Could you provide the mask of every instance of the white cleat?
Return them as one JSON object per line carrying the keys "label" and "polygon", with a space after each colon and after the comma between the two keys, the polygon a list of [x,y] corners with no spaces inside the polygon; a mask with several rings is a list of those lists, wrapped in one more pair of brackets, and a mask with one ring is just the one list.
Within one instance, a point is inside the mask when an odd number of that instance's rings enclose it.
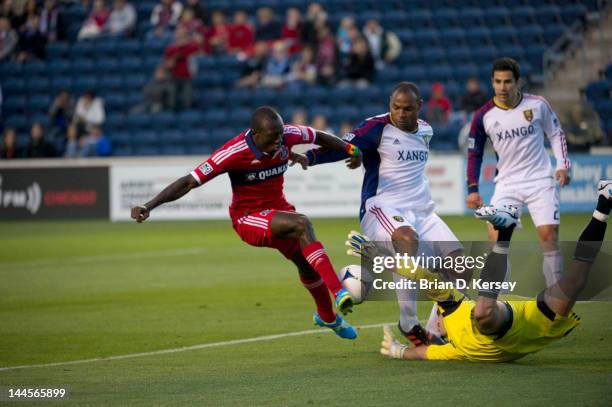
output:
{"label": "white cleat", "polygon": [[609,200],[612,200],[612,180],[603,180],[599,181],[598,186],[597,193],[598,191],[598,196],[602,196]]}
{"label": "white cleat", "polygon": [[520,225],[518,208],[512,205],[502,205],[498,207],[491,205],[486,205],[475,210],[475,217],[478,219],[489,221],[496,229],[508,228],[512,226],[518,226]]}

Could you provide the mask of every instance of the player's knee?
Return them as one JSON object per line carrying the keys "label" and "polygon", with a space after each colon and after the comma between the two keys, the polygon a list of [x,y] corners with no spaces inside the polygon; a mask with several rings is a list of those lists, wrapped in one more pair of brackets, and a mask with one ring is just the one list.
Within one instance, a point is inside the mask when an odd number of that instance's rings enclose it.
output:
{"label": "player's knee", "polygon": [[293,224],[292,226],[293,230],[296,235],[302,235],[304,234],[311,229],[311,223],[309,219],[304,215],[300,214],[297,214],[292,220]]}
{"label": "player's knee", "polygon": [[414,229],[408,226],[403,226],[398,228],[392,233],[392,237],[393,245],[396,250],[401,253],[406,253],[410,255],[414,255],[417,251],[419,242],[418,235]]}
{"label": "player's knee", "polygon": [[540,238],[541,242],[546,243],[552,243],[550,244],[557,242],[558,238],[558,229],[555,227],[545,227],[538,230],[538,234]]}

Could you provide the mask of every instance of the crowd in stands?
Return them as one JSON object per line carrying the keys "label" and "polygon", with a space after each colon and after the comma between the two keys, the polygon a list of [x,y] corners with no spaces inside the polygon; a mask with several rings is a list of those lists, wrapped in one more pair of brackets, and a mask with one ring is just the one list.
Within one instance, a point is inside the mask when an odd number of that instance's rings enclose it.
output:
{"label": "crowd in stands", "polygon": [[[402,44],[398,36],[375,18],[357,19],[348,12],[332,23],[325,8],[314,1],[303,11],[297,8],[289,8],[281,15],[271,7],[261,7],[253,11],[235,10],[231,16],[220,10],[208,10],[201,0],[158,0],[150,14],[147,29],[143,31],[138,23],[137,0],[0,0],[0,60],[12,60],[22,64],[45,59],[47,44],[67,40],[87,43],[97,38],[139,39],[163,44],[159,65],[155,66],[151,76],[142,89],[142,103],[130,103],[130,113],[157,113],[167,111],[182,111],[194,108],[194,95],[203,89],[194,89],[194,79],[198,74],[198,64],[207,58],[231,56],[241,63],[241,74],[234,84],[237,89],[254,89],[258,88],[302,90],[312,86],[366,88],[375,82],[381,71],[393,65],[402,51]],[[27,147],[17,148],[15,132],[11,129],[4,129],[0,152],[1,158],[57,156],[76,157],[111,155],[110,145],[104,134],[105,111],[103,99],[92,90],[81,90],[76,95],[65,89],[58,93],[49,107],[49,124],[46,129],[38,122],[30,124],[30,140]],[[467,125],[474,111],[484,104],[490,95],[490,89],[482,90],[479,77],[467,81],[465,94],[454,107],[441,82],[428,83],[423,111],[424,118],[434,124],[467,130]],[[292,120],[342,134],[358,123],[334,123],[338,128],[331,128],[324,114],[316,114],[307,122],[306,111],[296,111]],[[64,20],[65,3],[77,3],[86,12],[78,31],[70,35]]]}

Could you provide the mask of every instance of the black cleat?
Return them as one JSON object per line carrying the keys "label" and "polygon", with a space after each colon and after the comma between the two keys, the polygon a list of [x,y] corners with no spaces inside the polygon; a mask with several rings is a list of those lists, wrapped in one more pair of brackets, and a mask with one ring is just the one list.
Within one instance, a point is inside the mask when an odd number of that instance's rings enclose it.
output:
{"label": "black cleat", "polygon": [[430,345],[443,345],[447,343],[444,339],[428,331],[419,324],[414,325],[408,332],[403,331],[400,324],[398,322],[398,328],[401,333],[415,346]]}

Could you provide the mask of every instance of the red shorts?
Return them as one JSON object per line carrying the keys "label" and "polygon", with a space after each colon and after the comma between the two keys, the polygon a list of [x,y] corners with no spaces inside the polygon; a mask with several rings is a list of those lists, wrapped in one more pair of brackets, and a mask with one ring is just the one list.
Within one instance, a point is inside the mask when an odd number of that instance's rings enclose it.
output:
{"label": "red shorts", "polygon": [[258,247],[267,247],[274,248],[281,252],[287,259],[293,259],[295,255],[301,252],[300,244],[298,239],[281,239],[272,235],[271,228],[271,222],[272,218],[277,211],[295,212],[295,207],[289,205],[281,209],[269,209],[258,212],[251,213],[238,217],[232,219],[233,227],[242,240],[250,245]]}

